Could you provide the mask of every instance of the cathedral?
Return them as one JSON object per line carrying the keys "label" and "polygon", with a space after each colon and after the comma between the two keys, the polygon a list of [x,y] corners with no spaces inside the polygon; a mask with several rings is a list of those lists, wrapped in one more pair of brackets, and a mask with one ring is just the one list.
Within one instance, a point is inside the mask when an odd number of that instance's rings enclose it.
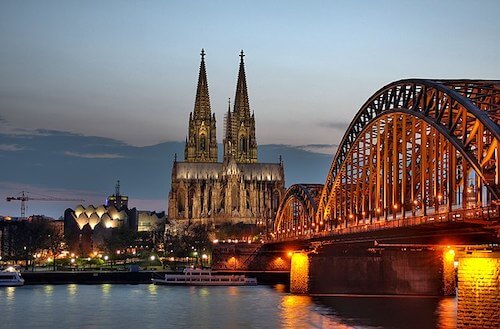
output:
{"label": "cathedral", "polygon": [[194,109],[189,115],[188,134],[185,144],[184,161],[174,160],[172,171],[172,183],[169,197],[168,218],[178,225],[197,223],[219,225],[226,222],[252,224],[270,228],[281,199],[285,190],[285,182],[283,164],[281,160],[277,163],[258,163],[255,124],[255,115],[250,110],[245,71],[243,50],[241,51],[235,98],[232,111],[230,102],[224,118],[223,158],[221,163],[218,158],[218,145],[216,135],[216,119],[211,110],[207,79],[204,49],[202,53]]}

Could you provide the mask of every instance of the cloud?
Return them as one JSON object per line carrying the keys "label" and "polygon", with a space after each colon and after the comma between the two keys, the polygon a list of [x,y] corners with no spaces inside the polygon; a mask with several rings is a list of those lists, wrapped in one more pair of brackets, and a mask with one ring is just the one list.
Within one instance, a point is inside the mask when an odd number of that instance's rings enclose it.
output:
{"label": "cloud", "polygon": [[69,156],[84,158],[101,159],[111,159],[124,158],[124,156],[119,154],[113,153],[86,153],[70,152],[68,151],[64,153]]}
{"label": "cloud", "polygon": [[349,122],[335,121],[323,121],[318,124],[322,127],[339,130],[344,131],[346,130],[350,123]]}
{"label": "cloud", "polygon": [[0,144],[0,151],[18,151],[23,150],[26,148],[17,145],[15,144]]}
{"label": "cloud", "polygon": [[299,145],[294,147],[307,151],[317,153],[330,154],[334,154],[338,147],[338,145],[336,144],[309,144],[305,145]]}

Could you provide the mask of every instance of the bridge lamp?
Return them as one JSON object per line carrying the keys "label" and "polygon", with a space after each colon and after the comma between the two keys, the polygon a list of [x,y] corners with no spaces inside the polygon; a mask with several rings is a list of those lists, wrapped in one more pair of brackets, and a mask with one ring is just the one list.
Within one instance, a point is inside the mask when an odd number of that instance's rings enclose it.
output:
{"label": "bridge lamp", "polygon": [[351,213],[349,216],[349,219],[353,219],[354,217],[353,213],[352,215]]}
{"label": "bridge lamp", "polygon": [[376,210],[376,211],[379,215],[381,213],[381,209],[379,206]]}
{"label": "bridge lamp", "polygon": [[398,204],[397,203],[393,205],[393,209],[396,210],[398,209]]}

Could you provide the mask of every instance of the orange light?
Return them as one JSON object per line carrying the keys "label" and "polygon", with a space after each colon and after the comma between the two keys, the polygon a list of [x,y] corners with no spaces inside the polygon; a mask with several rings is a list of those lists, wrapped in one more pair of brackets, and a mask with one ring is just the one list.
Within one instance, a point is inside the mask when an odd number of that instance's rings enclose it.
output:
{"label": "orange light", "polygon": [[290,251],[287,253],[288,257],[292,257],[293,253],[294,252]]}

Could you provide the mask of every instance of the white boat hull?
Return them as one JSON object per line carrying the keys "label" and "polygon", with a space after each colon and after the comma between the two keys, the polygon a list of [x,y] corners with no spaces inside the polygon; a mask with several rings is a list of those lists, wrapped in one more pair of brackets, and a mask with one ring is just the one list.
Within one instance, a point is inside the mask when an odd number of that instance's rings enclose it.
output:
{"label": "white boat hull", "polygon": [[162,279],[152,279],[153,284],[160,285],[166,285],[189,286],[248,286],[257,285],[257,281],[241,282],[221,282],[211,281],[213,282],[207,281],[169,281]]}
{"label": "white boat hull", "polygon": [[19,281],[0,281],[0,287],[4,287],[19,286],[23,286],[24,284],[24,280],[22,279]]}
{"label": "white boat hull", "polygon": [[210,270],[192,269],[187,269],[181,274],[167,274],[162,278],[153,278],[152,280],[153,284],[166,285],[202,286],[242,286],[257,285],[257,280],[254,278],[248,278],[243,275],[221,275],[212,273]]}
{"label": "white boat hull", "polygon": [[22,277],[19,271],[12,267],[10,267],[0,272],[0,287],[3,286],[20,286],[24,285],[25,280]]}

